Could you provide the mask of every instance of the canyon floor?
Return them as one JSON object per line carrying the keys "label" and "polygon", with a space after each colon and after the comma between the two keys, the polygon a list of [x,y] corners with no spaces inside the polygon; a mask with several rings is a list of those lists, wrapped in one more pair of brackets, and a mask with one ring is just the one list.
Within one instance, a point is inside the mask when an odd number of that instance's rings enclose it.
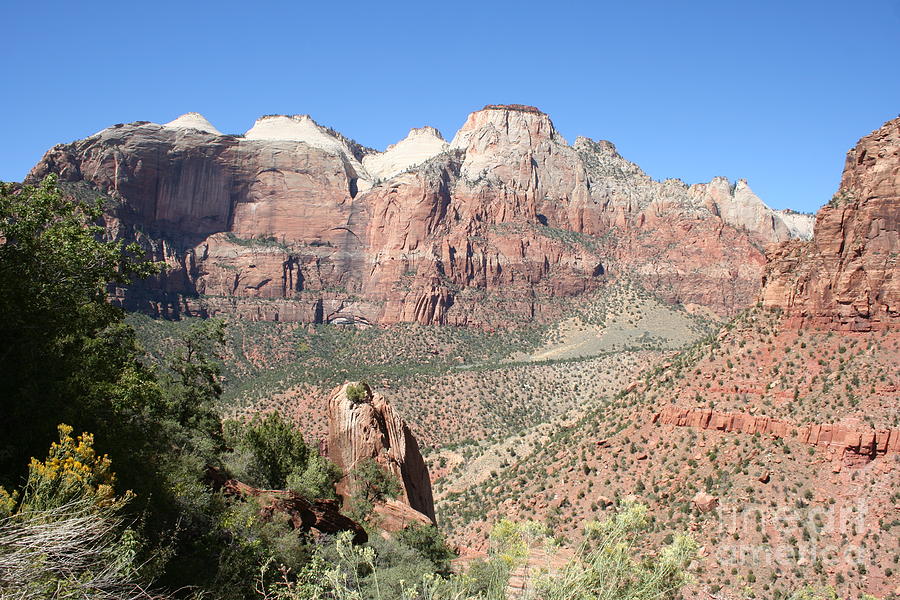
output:
{"label": "canyon floor", "polygon": [[[900,564],[900,496],[896,452],[869,459],[799,438],[794,429],[837,422],[846,429],[891,429],[900,426],[896,405],[900,334],[890,330],[851,334],[784,328],[779,312],[753,307],[724,325],[661,302],[635,285],[611,284],[575,304],[557,321],[505,331],[409,325],[367,328],[242,321],[230,322],[226,360],[226,412],[237,417],[274,409],[293,417],[311,442],[325,437],[328,391],[348,379],[365,379],[399,409],[418,439],[431,472],[440,526],[465,555],[476,556],[486,548],[489,528],[501,518],[536,519],[548,525],[563,548],[576,546],[586,520],[598,519],[630,495],[650,505],[654,535],[660,541],[687,530],[699,540],[703,551],[688,596],[775,597],[805,584],[839,584],[847,590],[892,593]],[[782,428],[750,434],[725,428],[684,426],[669,413],[680,410],[766,417]],[[163,354],[172,335],[188,324],[131,316],[150,355]]]}

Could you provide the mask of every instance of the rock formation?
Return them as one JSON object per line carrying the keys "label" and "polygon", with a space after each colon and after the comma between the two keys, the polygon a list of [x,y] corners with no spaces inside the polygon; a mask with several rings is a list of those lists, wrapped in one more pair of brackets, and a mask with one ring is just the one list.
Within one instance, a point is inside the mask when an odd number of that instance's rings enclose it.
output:
{"label": "rock formation", "polygon": [[424,127],[411,130],[407,137],[396,144],[390,146],[382,153],[366,155],[363,159],[363,165],[368,173],[376,180],[386,180],[413,167],[424,163],[436,156],[448,150],[449,146],[438,131],[431,127]]}
{"label": "rock formation", "polygon": [[848,153],[838,194],[817,214],[814,237],[810,242],[794,241],[783,244],[769,253],[761,299],[766,306],[783,309],[795,324],[807,323],[856,330],[865,330],[900,326],[900,191],[900,116],[862,139]]}
{"label": "rock formation", "polygon": [[352,531],[354,543],[364,543],[369,538],[362,526],[340,512],[340,505],[336,500],[318,499],[311,500],[289,490],[271,490],[259,489],[234,479],[228,479],[221,470],[210,467],[207,471],[207,478],[217,490],[221,490],[225,495],[242,499],[253,498],[260,503],[260,516],[267,521],[282,519],[286,520],[292,529],[321,534],[333,534],[344,531]]}
{"label": "rock formation", "polygon": [[719,503],[719,498],[701,491],[696,493],[692,499],[692,503],[697,507],[697,509],[703,512],[708,512],[715,509]]}
{"label": "rock formation", "polygon": [[720,412],[710,409],[666,407],[654,415],[652,422],[664,425],[682,426],[736,433],[769,435],[780,438],[791,438],[798,442],[833,450],[839,455],[850,454],[872,458],[889,453],[900,453],[900,429],[873,429],[855,420],[837,424],[818,424],[798,425],[788,421],[741,413]]}
{"label": "rock formation", "polygon": [[[415,439],[409,428],[381,394],[373,394],[369,386],[363,383],[348,383],[333,390],[329,403],[329,411],[327,449],[329,458],[344,471],[345,477],[338,486],[338,492],[348,498],[356,490],[353,472],[358,463],[365,459],[373,459],[402,483],[401,496],[398,500],[427,518],[431,523],[436,522],[430,476]],[[403,516],[409,512],[388,501],[381,513],[402,522],[422,520],[415,516]],[[348,398],[348,388],[365,391],[360,398],[352,394]]]}
{"label": "rock formation", "polygon": [[164,125],[142,122],[113,126],[86,139],[52,148],[29,175],[30,182],[55,172],[73,194],[101,193],[110,197],[107,225],[110,235],[140,242],[150,257],[170,266],[164,274],[114,293],[123,306],[165,316],[229,313],[252,319],[334,322],[508,325],[517,321],[550,318],[559,311],[558,299],[598,288],[607,275],[633,277],[672,302],[705,306],[727,315],[755,299],[764,263],[763,244],[809,234],[808,216],[768,209],[742,180],[733,185],[723,178],[691,186],[675,180],[656,182],[618,154],[612,143],[578,138],[571,147],[555,129],[549,117],[531,106],[487,106],[471,114],[449,145],[434,128],[413,129],[405,139],[379,153],[318,124],[308,116],[263,116],[243,136],[223,135],[199,114],[191,113]]}

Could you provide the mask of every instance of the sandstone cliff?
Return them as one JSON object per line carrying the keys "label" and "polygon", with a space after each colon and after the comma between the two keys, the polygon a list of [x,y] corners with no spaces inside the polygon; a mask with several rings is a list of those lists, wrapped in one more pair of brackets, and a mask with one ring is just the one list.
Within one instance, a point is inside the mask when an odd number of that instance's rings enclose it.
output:
{"label": "sandstone cliff", "polygon": [[848,153],[838,194],[817,214],[814,239],[809,242],[789,242],[774,249],[769,253],[761,299],[765,305],[783,309],[794,323],[808,323],[860,330],[898,326],[900,322],[900,212],[900,118],[896,118],[862,139]]}
{"label": "sandstone cliff", "polygon": [[653,416],[652,422],[664,425],[682,426],[736,433],[769,435],[780,438],[792,438],[803,443],[834,450],[842,457],[845,453],[871,458],[881,455],[900,452],[900,429],[874,429],[854,420],[836,424],[818,424],[798,425],[789,421],[742,413],[717,411],[710,409],[665,407]]}
{"label": "sandstone cliff", "polygon": [[[435,515],[430,476],[415,439],[408,427],[382,395],[375,393],[365,384],[349,383],[334,389],[329,402],[329,409],[327,449],[329,458],[344,471],[346,477],[338,486],[338,492],[347,497],[353,493],[356,485],[352,474],[355,467],[362,460],[371,458],[398,478],[402,485],[402,495],[398,500],[435,523]],[[422,517],[409,516],[409,512],[395,502],[388,501],[380,512],[385,517],[403,522],[414,521]],[[348,398],[347,390],[350,385],[361,386],[366,391],[361,399]]]}
{"label": "sandstone cliff", "polygon": [[556,130],[548,116],[530,106],[490,106],[471,114],[449,144],[432,128],[420,128],[379,154],[304,116],[263,116],[245,135],[224,135],[194,112],[161,126],[146,121],[111,127],[83,140],[53,147],[29,175],[30,181],[56,172],[74,193],[102,192],[111,198],[107,221],[110,235],[139,241],[151,257],[169,265],[167,273],[115,293],[125,307],[162,315],[234,313],[247,318],[271,320],[496,325],[552,317],[559,309],[557,299],[596,289],[607,275],[633,277],[672,302],[703,305],[725,315],[753,301],[764,264],[763,244],[808,234],[807,216],[769,210],[743,181],[734,185],[722,178],[690,187],[676,180],[656,182],[619,155],[611,143],[580,138],[571,147]]}

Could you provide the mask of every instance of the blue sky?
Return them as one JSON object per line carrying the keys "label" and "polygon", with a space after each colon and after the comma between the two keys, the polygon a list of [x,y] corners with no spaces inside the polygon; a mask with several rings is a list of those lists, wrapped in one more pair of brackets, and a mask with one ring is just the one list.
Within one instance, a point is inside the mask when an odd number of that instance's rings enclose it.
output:
{"label": "blue sky", "polygon": [[813,212],[835,192],[846,152],[857,140],[900,112],[900,2],[883,0],[864,2],[646,2],[491,2],[225,2],[11,2],[0,5],[0,63],[6,84],[0,100],[0,180],[20,180],[50,146],[84,137],[112,124],[140,120],[166,122],[187,111],[200,111],[223,132],[242,133],[263,113],[305,114],[379,150],[403,137],[411,126],[433,125],[450,138],[469,112],[489,103],[530,103],[546,111],[571,143],[577,135],[610,140],[654,178],[678,177],[692,184],[720,175],[745,179],[769,205]]}

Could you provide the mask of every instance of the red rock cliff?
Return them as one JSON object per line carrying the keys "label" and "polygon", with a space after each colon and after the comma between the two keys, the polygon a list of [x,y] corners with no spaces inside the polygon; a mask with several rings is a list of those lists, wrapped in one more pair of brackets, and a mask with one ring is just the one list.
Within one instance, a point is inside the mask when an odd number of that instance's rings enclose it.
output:
{"label": "red rock cliff", "polygon": [[594,290],[608,273],[634,277],[673,302],[704,305],[728,315],[755,298],[764,263],[762,244],[808,233],[801,216],[771,211],[742,181],[734,185],[722,178],[690,187],[676,180],[657,182],[620,156],[611,143],[580,139],[568,146],[547,115],[531,107],[490,105],[470,115],[450,145],[429,127],[412,131],[406,139],[378,154],[303,116],[264,116],[243,136],[223,135],[198,115],[187,115],[163,126],[144,122],[113,126],[83,140],[53,148],[31,172],[30,181],[56,172],[75,194],[99,191],[112,197],[107,224],[111,235],[138,240],[152,257],[170,265],[166,274],[116,292],[124,306],[163,315],[233,313],[247,318],[312,322],[347,321],[495,325],[553,316],[560,306],[556,299]]}
{"label": "red rock cliff", "polygon": [[848,153],[839,190],[831,202],[817,213],[814,239],[809,242],[788,242],[769,252],[761,298],[765,305],[783,309],[796,324],[804,322],[857,330],[900,326],[900,185],[900,118],[896,118],[865,137]]}
{"label": "red rock cliff", "polygon": [[836,424],[822,424],[798,425],[788,421],[741,413],[722,412],[709,409],[666,407],[653,416],[652,422],[664,425],[682,426],[736,433],[752,434],[765,434],[780,438],[793,438],[802,443],[834,449],[841,453],[848,453],[873,458],[879,455],[900,452],[900,429],[888,429],[876,430],[855,421]]}

